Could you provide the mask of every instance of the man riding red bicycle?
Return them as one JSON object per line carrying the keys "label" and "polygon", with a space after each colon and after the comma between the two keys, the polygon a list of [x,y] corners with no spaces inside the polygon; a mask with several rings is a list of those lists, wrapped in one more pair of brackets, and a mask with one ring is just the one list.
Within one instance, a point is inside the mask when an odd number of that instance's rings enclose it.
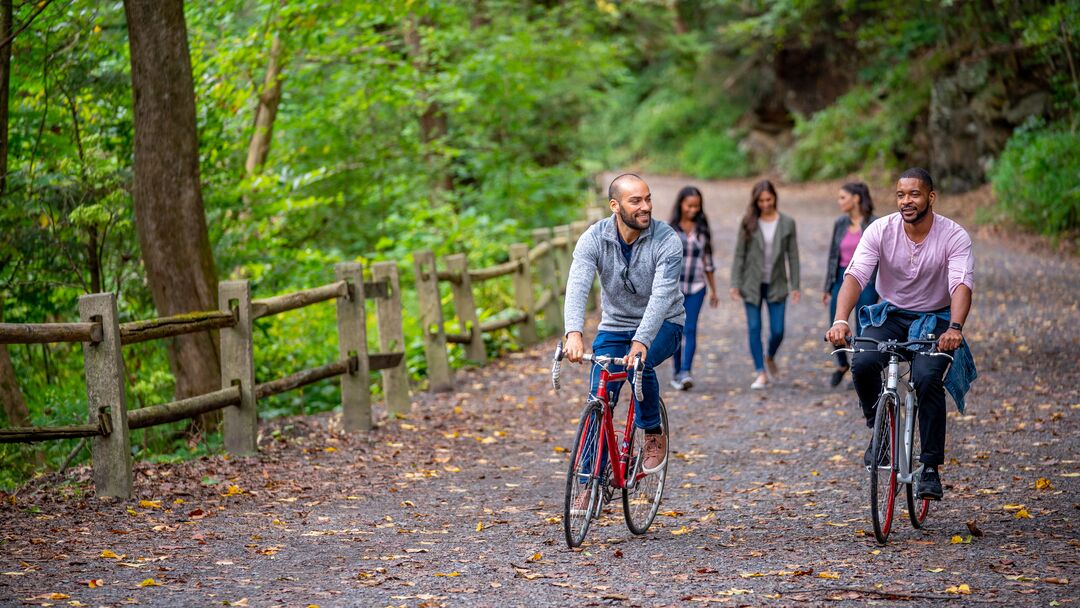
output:
{"label": "man riding red bicycle", "polygon": [[[662,427],[659,411],[659,384],[654,369],[673,354],[681,338],[685,314],[682,295],[678,287],[682,258],[682,244],[674,230],[662,222],[651,222],[652,201],[649,186],[636,174],[623,174],[612,180],[608,193],[612,216],[593,225],[580,237],[576,245],[567,283],[564,317],[567,330],[565,356],[570,362],[580,362],[584,353],[583,336],[586,302],[596,274],[600,277],[602,318],[592,348],[594,354],[624,357],[629,361],[641,357],[644,362],[642,389],[643,397],[636,412],[635,425],[645,431],[643,472],[650,473],[660,470],[666,464],[667,436]],[[574,509],[584,510],[588,503],[588,496],[582,493]],[[596,393],[600,376],[592,373],[590,395]],[[619,386],[608,386],[616,397],[612,402],[616,402]]]}
{"label": "man riding red bicycle", "polygon": [[[944,461],[946,429],[946,389],[953,397],[959,409],[963,412],[965,393],[977,374],[961,330],[971,307],[974,262],[970,237],[958,223],[932,212],[936,196],[929,172],[915,167],[901,174],[896,185],[896,201],[899,212],[876,220],[867,227],[847,268],[837,300],[835,319],[825,339],[842,348],[852,333],[846,321],[860,293],[877,267],[877,290],[883,302],[858,311],[864,336],[878,340],[905,340],[924,339],[929,335],[938,336],[937,349],[956,356],[950,368],[948,358],[916,357],[910,366],[919,406],[918,420],[922,451],[920,459],[924,466],[917,487],[918,498],[939,500],[944,496],[938,468]],[[851,370],[868,427],[873,425],[875,404],[882,387],[881,373],[889,357],[883,352],[863,351],[855,353]],[[863,463],[870,468],[873,458],[868,447]]]}

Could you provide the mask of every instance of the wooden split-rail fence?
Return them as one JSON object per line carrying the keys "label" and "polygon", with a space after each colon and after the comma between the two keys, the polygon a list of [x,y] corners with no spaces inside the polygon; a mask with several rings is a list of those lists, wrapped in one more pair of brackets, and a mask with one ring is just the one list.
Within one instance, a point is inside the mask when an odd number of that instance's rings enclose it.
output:
{"label": "wooden split-rail fence", "polygon": [[[248,280],[219,282],[219,309],[142,321],[119,323],[115,293],[99,293],[79,297],[79,323],[0,324],[0,344],[80,342],[83,348],[89,423],[79,425],[0,428],[0,442],[19,443],[74,438],[90,438],[93,475],[97,496],[129,498],[132,492],[132,461],[128,431],[184,420],[222,409],[224,447],[231,455],[244,456],[257,453],[257,400],[330,378],[340,377],[343,425],[347,431],[367,431],[373,427],[369,373],[380,369],[388,413],[404,416],[410,404],[398,270],[396,262],[373,263],[370,281],[365,281],[363,265],[349,262],[335,265],[335,283],[259,300],[252,300]],[[467,360],[482,366],[487,360],[482,334],[518,325],[520,343],[527,345],[538,341],[537,317],[541,312],[550,331],[562,332],[562,301],[574,243],[590,221],[533,231],[534,246],[511,244],[509,262],[470,271],[463,253],[444,257],[442,270],[431,251],[414,252],[415,279],[430,391],[453,390],[453,380],[447,343],[464,345]],[[216,329],[220,335],[221,390],[133,410],[127,408],[122,346]],[[302,370],[276,380],[255,384],[253,321],[330,300],[337,302],[338,359],[319,367]],[[473,292],[475,283],[512,274],[515,306],[489,321],[479,322]],[[449,283],[460,332],[447,333],[439,282]],[[374,299],[380,352],[368,353],[366,299]]]}

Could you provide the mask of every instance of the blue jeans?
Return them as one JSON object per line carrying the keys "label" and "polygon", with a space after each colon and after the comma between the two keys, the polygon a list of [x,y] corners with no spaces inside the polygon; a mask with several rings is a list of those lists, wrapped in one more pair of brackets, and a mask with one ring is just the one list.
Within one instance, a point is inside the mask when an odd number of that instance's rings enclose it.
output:
{"label": "blue jeans", "polygon": [[[773,358],[778,350],[783,339],[786,298],[779,302],[771,302],[767,301],[768,284],[762,283],[761,288],[761,302],[767,306],[769,317],[769,330],[768,357]],[[761,303],[756,306],[744,301],[748,325],[748,334],[750,349],[756,371],[762,374],[765,370],[761,334],[762,326]]]}
{"label": "blue jeans", "polygon": [[[664,321],[646,354],[642,385],[643,399],[637,405],[635,425],[643,429],[653,429],[661,425],[659,412],[660,390],[655,367],[673,355],[683,334],[683,326]],[[592,345],[593,353],[597,354],[622,357],[629,352],[634,332],[599,331]],[[590,380],[590,395],[595,395],[599,384],[600,369],[593,365]],[[608,383],[611,404],[617,403],[619,392],[624,382]],[[614,372],[623,370],[620,366],[611,366],[610,370]]]}
{"label": "blue jeans", "polygon": [[[869,306],[877,303],[879,298],[874,282],[869,282],[859,295],[855,309],[856,313],[856,322],[852,328],[856,336],[862,336],[862,329],[857,321],[858,315],[858,311],[865,306]],[[840,266],[837,277],[831,289],[831,296],[828,321],[830,325],[835,318],[836,304],[839,292],[843,282],[846,267]],[[846,352],[839,352],[836,356],[839,367],[848,367],[848,357]]]}
{"label": "blue jeans", "polygon": [[[661,426],[659,384],[654,368],[671,356],[675,351],[682,337],[683,327],[665,320],[647,351],[642,380],[643,399],[637,404],[635,415],[635,426],[645,430],[650,430]],[[593,343],[592,348],[594,354],[622,357],[629,352],[634,332],[599,331]],[[591,473],[595,447],[595,437],[600,431],[598,418],[590,422],[590,430],[582,456],[579,471]],[[612,405],[617,404],[620,390],[625,381],[608,383],[609,401]],[[593,364],[590,376],[590,396],[595,396],[599,385],[600,369]],[[605,450],[601,465],[602,472],[607,466],[607,453]],[[621,366],[611,365],[609,371],[614,372],[623,371]],[[585,483],[586,477],[582,476],[581,483]]]}
{"label": "blue jeans", "polygon": [[683,372],[690,373],[692,369],[692,363],[696,349],[696,339],[698,318],[701,311],[707,290],[703,288],[699,292],[683,296],[686,313],[686,319],[683,332],[683,336],[674,353],[673,360],[676,374]]}

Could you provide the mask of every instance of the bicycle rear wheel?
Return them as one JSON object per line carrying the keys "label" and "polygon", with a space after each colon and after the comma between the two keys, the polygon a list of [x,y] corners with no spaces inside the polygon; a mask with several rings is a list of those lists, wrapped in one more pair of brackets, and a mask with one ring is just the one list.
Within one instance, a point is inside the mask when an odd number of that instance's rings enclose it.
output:
{"label": "bicycle rear wheel", "polygon": [[890,531],[894,513],[897,484],[895,437],[897,401],[894,394],[886,393],[880,396],[877,403],[873,437],[871,446],[870,489],[871,512],[875,538],[879,544],[885,544]]}
{"label": "bicycle rear wheel", "polygon": [[[912,483],[906,485],[906,499],[909,518],[913,527],[917,529],[921,528],[927,516],[931,501],[927,499],[920,499],[915,494],[918,476],[913,475]],[[918,419],[917,415],[918,409],[917,404],[915,409],[911,448],[909,455],[909,471],[914,471],[916,466],[920,465],[918,458],[921,453],[921,437],[918,425]]]}
{"label": "bicycle rear wheel", "polygon": [[[644,458],[644,449],[645,435],[643,430],[635,426],[630,445],[631,458],[627,468],[627,486],[622,489],[623,510],[627,526],[632,533],[639,535],[647,532],[659,509],[666,479],[667,465],[667,451],[664,455],[664,465],[660,470],[647,475],[641,471]],[[659,406],[662,428],[670,440],[671,435],[665,405],[661,399]]]}
{"label": "bicycle rear wheel", "polygon": [[[589,401],[582,412],[574,442],[567,474],[563,519],[565,536],[569,547],[574,548],[580,546],[588,531],[592,516],[600,506],[601,477],[596,475],[597,466],[602,456],[601,436],[601,404],[597,401]],[[581,495],[588,496],[587,508],[575,511],[574,507]]]}

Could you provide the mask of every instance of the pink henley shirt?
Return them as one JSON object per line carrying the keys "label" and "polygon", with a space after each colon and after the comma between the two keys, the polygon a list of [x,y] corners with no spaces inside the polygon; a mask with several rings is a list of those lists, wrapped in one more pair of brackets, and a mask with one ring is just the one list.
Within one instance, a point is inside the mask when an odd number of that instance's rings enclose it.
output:
{"label": "pink henley shirt", "polygon": [[928,312],[950,306],[952,293],[961,283],[973,289],[973,270],[974,262],[971,239],[966,231],[953,220],[934,213],[931,230],[921,244],[915,244],[905,233],[901,213],[894,213],[874,221],[865,229],[845,274],[854,277],[864,289],[877,266],[876,289],[882,299],[902,309],[920,312]]}

